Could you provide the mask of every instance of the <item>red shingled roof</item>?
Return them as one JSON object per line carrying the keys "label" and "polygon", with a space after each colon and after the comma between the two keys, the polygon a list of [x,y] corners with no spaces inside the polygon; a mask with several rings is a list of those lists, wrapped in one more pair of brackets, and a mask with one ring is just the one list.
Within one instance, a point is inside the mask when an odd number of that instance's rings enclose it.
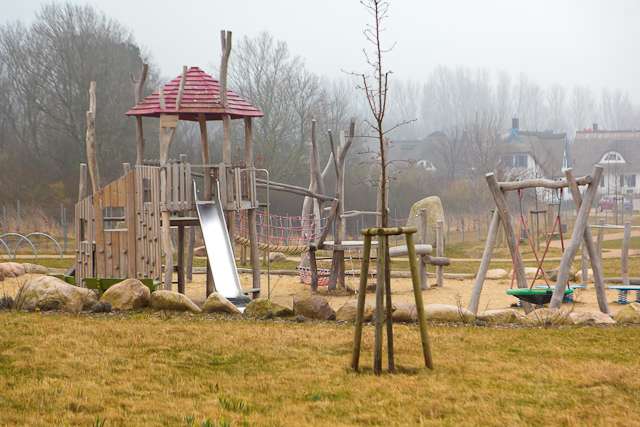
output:
{"label": "red shingled roof", "polygon": [[159,90],[146,97],[125,114],[129,116],[135,116],[158,117],[162,114],[178,114],[180,120],[197,120],[198,114],[204,113],[207,120],[220,120],[223,114],[228,114],[231,118],[256,117],[263,117],[263,112],[232,91],[227,90],[227,108],[222,108],[220,94],[220,83],[210,75],[197,67],[192,67],[187,70],[183,96],[179,108],[176,110],[176,101],[182,76],[180,75],[165,85],[163,89],[165,104],[164,110],[160,107]]}

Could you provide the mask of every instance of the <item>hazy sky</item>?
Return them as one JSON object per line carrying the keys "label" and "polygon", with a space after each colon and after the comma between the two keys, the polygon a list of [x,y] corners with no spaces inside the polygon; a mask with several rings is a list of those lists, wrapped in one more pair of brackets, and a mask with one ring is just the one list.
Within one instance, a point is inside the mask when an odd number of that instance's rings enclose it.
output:
{"label": "hazy sky", "polygon": [[[553,83],[590,85],[596,90],[605,87],[627,89],[636,101],[640,99],[640,48],[640,0],[442,0],[438,1],[392,0],[385,41],[398,43],[386,61],[397,77],[424,80],[435,65],[483,67],[491,71],[504,70],[516,77],[521,71],[544,86]],[[203,1],[101,0],[75,1],[96,6],[131,29],[137,41],[148,49],[166,77],[173,77],[181,72],[182,65],[197,65],[208,68],[219,61],[219,30],[228,29],[234,31],[234,39],[254,35],[265,30],[288,42],[292,52],[303,57],[310,69],[324,75],[339,75],[342,69],[357,71],[364,69],[362,28],[370,19],[357,0],[215,0]],[[0,0],[3,5],[0,22],[19,19],[28,21],[44,0]]]}

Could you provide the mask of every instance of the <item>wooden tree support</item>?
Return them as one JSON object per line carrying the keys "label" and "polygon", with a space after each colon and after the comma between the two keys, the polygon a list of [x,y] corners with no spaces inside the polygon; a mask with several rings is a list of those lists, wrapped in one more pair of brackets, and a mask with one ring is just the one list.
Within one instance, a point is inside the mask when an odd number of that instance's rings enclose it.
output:
{"label": "wooden tree support", "polygon": [[[393,343],[392,306],[390,280],[390,272],[386,270],[384,259],[389,257],[388,236],[404,234],[408,250],[414,296],[415,300],[420,332],[424,360],[426,368],[433,369],[433,365],[426,323],[415,248],[412,235],[417,231],[415,227],[396,227],[394,228],[371,228],[363,230],[364,240],[364,246],[357,303],[356,317],[351,368],[356,371],[360,370],[359,366],[367,282],[369,270],[372,237],[377,236],[379,240],[378,256],[383,258],[382,267],[383,271],[378,271],[379,277],[383,277],[384,281],[378,281],[376,288],[374,361],[373,371],[376,375],[380,375],[382,371],[382,333],[383,323],[386,319],[387,330],[388,372],[395,372],[395,365]],[[385,311],[385,298],[386,300],[386,314]]]}

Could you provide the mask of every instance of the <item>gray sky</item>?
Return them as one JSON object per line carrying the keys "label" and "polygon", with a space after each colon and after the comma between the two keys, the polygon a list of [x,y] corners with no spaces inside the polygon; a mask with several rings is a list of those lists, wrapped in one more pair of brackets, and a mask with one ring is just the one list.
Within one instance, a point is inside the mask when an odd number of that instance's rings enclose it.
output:
{"label": "gray sky", "polygon": [[[540,84],[589,85],[597,91],[602,87],[627,89],[636,101],[640,99],[640,72],[639,49],[634,49],[640,39],[640,0],[442,0],[438,1],[392,0],[385,40],[398,43],[386,61],[397,77],[424,80],[435,65],[483,67],[491,71],[504,70],[516,77],[521,71]],[[363,70],[365,65],[361,50],[365,44],[361,30],[370,19],[357,0],[208,0],[161,1],[143,0],[73,0],[96,6],[131,29],[137,41],[148,49],[166,77],[179,75],[182,65],[197,65],[207,68],[219,62],[219,29],[233,30],[235,39],[245,35],[253,36],[265,29],[288,43],[291,51],[303,57],[311,70],[324,75],[339,75],[342,69],[353,71]],[[29,21],[44,0],[0,0],[3,4],[0,22],[19,19]]]}

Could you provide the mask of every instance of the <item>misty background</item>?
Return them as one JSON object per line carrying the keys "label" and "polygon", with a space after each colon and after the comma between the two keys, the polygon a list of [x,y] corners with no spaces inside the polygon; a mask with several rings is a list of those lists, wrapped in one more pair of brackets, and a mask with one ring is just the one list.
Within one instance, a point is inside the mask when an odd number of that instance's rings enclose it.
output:
{"label": "misty background", "polygon": [[[366,67],[362,52],[365,42],[361,32],[369,18],[357,1],[201,2],[108,1],[53,3],[29,0],[4,5],[0,26],[0,203],[12,206],[16,200],[56,213],[60,202],[71,208],[77,197],[78,165],[85,160],[84,137],[89,81],[97,80],[97,129],[98,159],[104,184],[121,174],[122,163],[135,161],[134,120],[123,115],[134,103],[130,73],[137,74],[143,61],[151,65],[145,95],[180,74],[183,65],[199,66],[216,77],[220,54],[219,29],[233,30],[234,40],[230,63],[230,86],[264,111],[265,117],[255,122],[256,166],[268,168],[274,180],[305,186],[308,181],[308,143],[312,117],[317,120],[324,166],[329,152],[326,129],[343,130],[352,116],[358,119],[358,130],[365,134],[366,101],[350,72],[362,72]],[[384,59],[392,74],[387,123],[415,120],[390,134],[391,141],[422,140],[436,132],[446,136],[433,150],[447,165],[434,172],[409,164],[395,166],[389,195],[393,216],[405,217],[411,204],[426,195],[440,195],[449,214],[464,214],[490,208],[481,176],[496,165],[494,150],[498,137],[511,126],[511,117],[519,117],[520,129],[566,132],[570,143],[576,131],[598,123],[602,129],[636,129],[639,117],[640,65],[632,43],[639,35],[640,3],[622,0],[609,2],[591,1],[458,1],[442,2],[392,1],[384,39],[395,47]],[[351,151],[347,173],[347,209],[375,210],[375,185],[366,156],[365,137]],[[197,129],[181,122],[171,157],[184,153],[197,163],[200,151]],[[298,215],[303,201],[291,197],[274,196],[273,211]],[[145,119],[147,158],[157,158],[157,120]],[[221,131],[217,123],[211,123],[209,141],[214,162],[220,160]],[[242,133],[235,131],[237,150]]]}

